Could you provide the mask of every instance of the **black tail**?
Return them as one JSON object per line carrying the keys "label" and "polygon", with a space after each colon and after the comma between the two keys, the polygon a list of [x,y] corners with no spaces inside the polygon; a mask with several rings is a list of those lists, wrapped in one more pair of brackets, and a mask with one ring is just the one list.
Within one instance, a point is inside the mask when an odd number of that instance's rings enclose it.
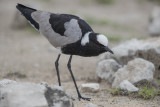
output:
{"label": "black tail", "polygon": [[20,11],[25,18],[37,29],[39,30],[39,24],[33,19],[31,15],[33,12],[37,11],[37,10],[23,5],[21,4],[17,4],[16,8]]}
{"label": "black tail", "polygon": [[23,5],[18,3],[17,6],[16,6],[19,11],[24,11],[22,10],[27,9],[32,10],[32,12],[37,11],[37,10]]}

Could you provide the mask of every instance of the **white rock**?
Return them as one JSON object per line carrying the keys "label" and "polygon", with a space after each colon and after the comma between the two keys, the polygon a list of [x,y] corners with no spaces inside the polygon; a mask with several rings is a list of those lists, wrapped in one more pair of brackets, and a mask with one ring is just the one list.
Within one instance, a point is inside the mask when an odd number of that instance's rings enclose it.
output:
{"label": "white rock", "polygon": [[56,89],[62,91],[64,91],[64,87],[62,86],[53,85],[53,87],[51,88]]}
{"label": "white rock", "polygon": [[151,82],[153,80],[153,76],[154,74],[155,68],[153,64],[153,63],[150,62],[140,58],[137,58],[133,60],[128,62],[128,64],[121,68],[115,73],[114,78],[115,78],[112,84],[112,87],[118,88],[118,87],[123,80],[127,80],[133,84],[142,80],[147,80]]}
{"label": "white rock", "polygon": [[107,59],[99,62],[96,70],[96,74],[98,77],[98,78],[107,80],[110,84],[111,83],[113,82],[113,76],[116,71],[122,66],[118,64],[115,60],[111,59]]}
{"label": "white rock", "polygon": [[[44,86],[32,83],[24,83],[12,82],[9,84],[7,83],[6,85],[1,87],[0,90],[0,100],[1,98],[0,103],[0,107],[41,107],[46,106],[48,105],[44,95],[44,93],[46,89]],[[2,82],[4,81],[3,79]],[[1,84],[1,80],[0,82]]]}
{"label": "white rock", "polygon": [[0,88],[3,87],[7,86],[9,84],[15,83],[17,82],[12,80],[6,79],[4,79],[0,81]]}
{"label": "white rock", "polygon": [[129,91],[130,92],[136,92],[140,89],[136,87],[131,83],[127,80],[123,80],[120,84],[119,87],[120,89]]}
{"label": "white rock", "polygon": [[87,83],[85,84],[81,84],[81,91],[84,92],[98,92],[100,88],[98,83]]}
{"label": "white rock", "polygon": [[158,49],[159,45],[160,46],[159,42],[160,44],[160,39],[155,39],[154,41],[152,40],[148,41],[144,41],[135,39],[131,39],[133,40],[127,41],[117,46],[112,49],[114,52],[114,54],[110,56],[116,57],[117,60],[120,60],[118,59],[124,56],[129,56],[127,57],[132,56],[133,56],[135,55],[137,50],[142,50],[146,51],[150,49]]}
{"label": "white rock", "polygon": [[63,90],[63,88],[58,86],[53,86],[55,87],[47,87],[47,91],[45,92],[45,96],[48,103],[48,106],[51,107],[74,107],[73,103],[70,97],[66,94],[65,93]]}
{"label": "white rock", "polygon": [[100,60],[109,59],[111,58],[115,60],[120,64],[122,65],[126,65],[128,62],[129,61],[134,59],[135,58],[142,58],[151,62],[154,64],[156,69],[155,76],[159,76],[160,77],[159,69],[160,65],[160,36],[159,38],[157,37],[158,38],[154,37],[156,38],[152,38],[145,40],[141,40],[133,39],[125,42],[117,46],[112,49],[114,53],[113,55],[109,54],[104,54],[102,55]]}
{"label": "white rock", "polygon": [[[49,104],[49,107],[72,107],[72,103],[70,98],[61,90],[63,90],[62,88],[57,86],[56,88],[52,87],[52,88],[47,85],[46,83],[44,84],[26,83],[22,83],[10,80],[5,80],[7,79],[0,81],[0,107],[47,107]],[[57,106],[60,105],[62,106]]]}
{"label": "white rock", "polygon": [[133,39],[125,42],[113,48],[112,49],[114,53],[113,55],[111,54],[102,54],[104,55],[100,57],[102,57],[101,59],[102,61],[102,58],[111,58],[116,59],[116,60],[121,62],[121,58],[126,56],[130,57],[131,56],[135,56],[136,52],[136,51],[141,50],[146,51],[150,49],[154,49],[158,52],[156,53],[160,53],[160,38],[154,38],[146,40],[141,40]]}
{"label": "white rock", "polygon": [[97,105],[90,103],[89,103],[84,107],[99,107]]}

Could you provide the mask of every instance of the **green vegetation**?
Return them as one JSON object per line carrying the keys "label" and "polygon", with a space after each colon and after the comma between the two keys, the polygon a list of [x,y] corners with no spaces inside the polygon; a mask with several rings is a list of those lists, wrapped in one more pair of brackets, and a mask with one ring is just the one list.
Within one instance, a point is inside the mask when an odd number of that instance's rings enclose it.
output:
{"label": "green vegetation", "polygon": [[110,93],[114,96],[118,96],[116,95],[120,96],[118,95],[124,95],[122,96],[126,95],[130,97],[135,97],[145,99],[145,100],[154,98],[156,96],[160,95],[160,89],[152,88],[154,87],[151,88],[147,86],[143,86],[145,87],[141,87],[138,92],[130,92],[122,90],[118,88],[119,89],[114,89],[110,90]]}
{"label": "green vegetation", "polygon": [[146,86],[145,86],[141,88],[140,89],[138,93],[139,96],[145,99],[150,99],[155,97],[158,93],[158,91],[154,88],[150,88]]}
{"label": "green vegetation", "polygon": [[97,19],[90,16],[86,16],[85,19],[85,21],[88,21],[86,22],[92,25],[108,25],[109,23],[110,22],[106,19]]}
{"label": "green vegetation", "polygon": [[115,96],[116,95],[121,95],[121,89],[117,88],[118,89],[114,89],[110,90],[110,93]]}
{"label": "green vegetation", "polygon": [[125,90],[121,90],[120,88],[116,88],[118,89],[114,89],[110,90],[110,92],[113,96],[122,95],[124,96],[129,95],[135,92],[132,92],[132,93]]}
{"label": "green vegetation", "polygon": [[156,80],[160,85],[160,79],[156,79]]}
{"label": "green vegetation", "polygon": [[114,42],[120,42],[122,39],[120,35],[107,35],[108,40]]}
{"label": "green vegetation", "polygon": [[97,3],[102,4],[112,4],[116,1],[114,0],[95,0]]}
{"label": "green vegetation", "polygon": [[160,95],[160,88],[157,92],[157,95]]}
{"label": "green vegetation", "polygon": [[106,18],[99,19],[94,17],[89,16],[85,16],[84,20],[89,24],[92,25],[104,26],[108,26],[118,30],[118,29],[121,30],[126,30],[124,31],[128,30],[126,31],[132,31],[133,29],[133,28],[127,25],[125,25],[119,24],[113,21]]}

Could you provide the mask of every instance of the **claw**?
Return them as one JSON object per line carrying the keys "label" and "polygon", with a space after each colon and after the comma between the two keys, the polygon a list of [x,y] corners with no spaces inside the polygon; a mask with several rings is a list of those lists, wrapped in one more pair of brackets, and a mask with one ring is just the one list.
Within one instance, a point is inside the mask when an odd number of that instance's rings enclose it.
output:
{"label": "claw", "polygon": [[83,97],[80,95],[78,97],[79,101],[82,99],[88,101],[90,101],[91,98],[87,98]]}

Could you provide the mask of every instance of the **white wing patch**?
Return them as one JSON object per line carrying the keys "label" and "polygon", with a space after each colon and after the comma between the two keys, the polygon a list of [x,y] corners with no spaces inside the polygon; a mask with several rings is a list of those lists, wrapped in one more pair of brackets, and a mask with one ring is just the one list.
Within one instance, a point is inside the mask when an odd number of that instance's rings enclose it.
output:
{"label": "white wing patch", "polygon": [[97,41],[101,44],[105,46],[108,46],[108,41],[107,37],[101,34],[100,34],[98,35],[97,36]]}
{"label": "white wing patch", "polygon": [[84,36],[81,41],[81,45],[84,46],[88,43],[89,43],[89,34],[92,32],[87,32]]}

